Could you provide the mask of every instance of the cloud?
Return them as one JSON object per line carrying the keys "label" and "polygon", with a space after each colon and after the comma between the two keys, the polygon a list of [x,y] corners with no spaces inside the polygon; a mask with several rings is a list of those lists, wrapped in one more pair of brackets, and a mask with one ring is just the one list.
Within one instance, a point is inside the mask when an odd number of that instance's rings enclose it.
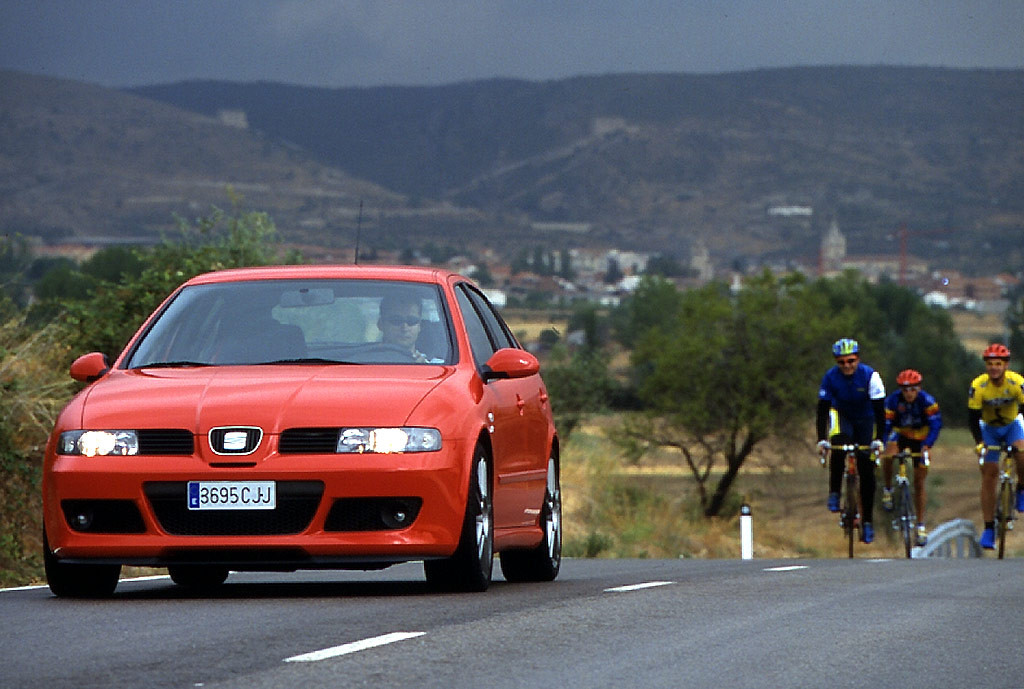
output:
{"label": "cloud", "polygon": [[502,0],[234,0],[165,2],[153,0],[92,0],[88,2],[0,0],[0,67],[121,86],[201,78],[241,81],[268,80],[311,85],[436,84],[500,76],[539,80],[615,72],[720,72],[805,64],[882,64],[1009,68],[1024,68],[1024,3],[1017,0],[975,0],[971,2],[863,0],[840,2],[825,0],[720,0],[709,2],[592,0],[587,3]]}

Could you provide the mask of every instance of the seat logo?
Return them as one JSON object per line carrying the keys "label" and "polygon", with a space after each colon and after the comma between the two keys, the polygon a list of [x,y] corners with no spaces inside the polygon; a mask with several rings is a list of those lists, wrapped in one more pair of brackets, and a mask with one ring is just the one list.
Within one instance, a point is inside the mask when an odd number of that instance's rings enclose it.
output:
{"label": "seat logo", "polygon": [[260,445],[263,433],[262,429],[258,427],[220,427],[211,429],[208,436],[211,448],[217,455],[247,455],[253,453]]}

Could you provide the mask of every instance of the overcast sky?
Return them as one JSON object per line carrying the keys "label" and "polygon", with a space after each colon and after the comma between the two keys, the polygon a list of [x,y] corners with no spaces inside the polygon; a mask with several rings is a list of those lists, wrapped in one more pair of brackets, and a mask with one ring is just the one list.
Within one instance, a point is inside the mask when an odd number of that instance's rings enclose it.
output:
{"label": "overcast sky", "polygon": [[1024,68],[1024,0],[595,0],[571,2],[537,0],[0,0],[0,67],[118,87],[199,79],[270,81],[330,87],[381,85],[431,85],[496,77],[548,80],[572,76],[630,72],[721,72],[796,65],[904,65],[967,68]]}

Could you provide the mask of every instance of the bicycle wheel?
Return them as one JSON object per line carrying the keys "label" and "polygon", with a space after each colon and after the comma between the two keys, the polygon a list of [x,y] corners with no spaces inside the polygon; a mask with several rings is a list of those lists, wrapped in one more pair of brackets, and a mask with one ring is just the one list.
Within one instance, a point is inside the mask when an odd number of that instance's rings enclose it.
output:
{"label": "bicycle wheel", "polygon": [[903,539],[905,553],[907,558],[911,558],[912,548],[916,538],[915,525],[915,517],[913,513],[909,485],[905,483],[901,486],[900,493],[900,500],[901,502],[899,514],[901,535]]}
{"label": "bicycle wheel", "polygon": [[1006,534],[1009,527],[1009,522],[1011,515],[1013,496],[1012,481],[1001,481],[999,491],[996,509],[996,524],[998,549],[997,554],[998,559],[1003,559],[1004,555]]}
{"label": "bicycle wheel", "polygon": [[857,503],[858,489],[856,475],[847,475],[845,483],[845,494],[843,504],[843,526],[848,545],[848,557],[853,559],[854,547],[854,543],[856,536],[855,532],[858,527],[858,516]]}

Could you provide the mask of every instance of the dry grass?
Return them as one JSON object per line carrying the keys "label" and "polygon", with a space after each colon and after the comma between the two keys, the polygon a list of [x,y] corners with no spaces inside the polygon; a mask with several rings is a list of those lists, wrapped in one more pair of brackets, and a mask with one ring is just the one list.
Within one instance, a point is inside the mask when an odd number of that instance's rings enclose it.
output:
{"label": "dry grass", "polygon": [[953,321],[955,330],[967,351],[980,353],[990,342],[1003,340],[1005,333],[1005,326],[1002,315],[996,314],[985,314],[962,311],[950,311]]}
{"label": "dry grass", "polygon": [[[736,485],[736,498],[731,515],[712,519],[701,517],[693,481],[677,457],[667,453],[645,459],[639,466],[630,466],[603,441],[602,429],[614,422],[604,419],[574,435],[562,454],[566,555],[610,557],[657,557],[736,558],[740,556],[739,523],[734,506],[745,495],[753,513],[754,552],[755,558],[846,558],[846,545],[835,515],[826,511],[827,475],[820,466],[809,441],[786,447],[767,448],[745,466]],[[955,518],[969,518],[980,530],[979,471],[968,432],[947,428],[935,452],[928,480],[928,529]],[[902,557],[902,548],[876,498],[875,520],[876,539],[873,545],[856,544],[855,557]],[[1011,535],[1008,547],[1010,557],[1024,556],[1024,537]]]}

